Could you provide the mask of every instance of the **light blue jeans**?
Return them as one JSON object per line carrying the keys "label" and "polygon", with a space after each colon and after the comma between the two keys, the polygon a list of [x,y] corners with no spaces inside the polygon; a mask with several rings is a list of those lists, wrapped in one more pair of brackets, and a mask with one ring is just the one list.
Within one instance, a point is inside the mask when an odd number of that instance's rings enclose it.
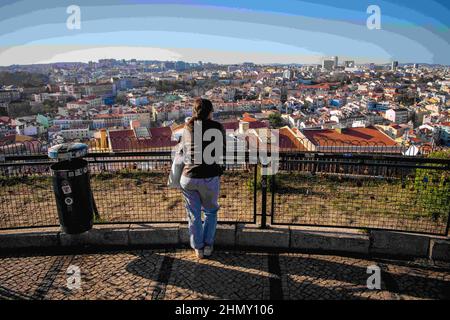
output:
{"label": "light blue jeans", "polygon": [[[193,249],[201,249],[205,246],[211,246],[214,244],[217,222],[217,213],[220,207],[218,203],[218,200],[220,188],[220,177],[218,176],[210,178],[190,178],[182,175],[180,181],[181,189],[184,197],[189,226],[190,244]],[[201,212],[204,211],[204,222],[202,222]]]}

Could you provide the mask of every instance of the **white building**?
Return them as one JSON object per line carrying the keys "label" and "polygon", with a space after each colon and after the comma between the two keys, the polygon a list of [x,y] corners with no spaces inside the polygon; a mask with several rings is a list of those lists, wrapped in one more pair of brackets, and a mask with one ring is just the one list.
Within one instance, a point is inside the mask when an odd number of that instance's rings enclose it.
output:
{"label": "white building", "polygon": [[385,114],[385,118],[389,120],[394,123],[400,124],[407,123],[408,121],[409,113],[407,109],[405,108],[400,108],[398,109],[391,109],[387,110]]}
{"label": "white building", "polygon": [[66,141],[75,140],[77,139],[82,140],[91,138],[91,134],[88,127],[85,128],[67,129],[59,131],[58,135],[63,137]]}
{"label": "white building", "polygon": [[34,136],[38,135],[40,130],[39,131],[39,126],[36,125],[28,122],[17,120],[15,120],[16,129],[16,133],[19,135]]}

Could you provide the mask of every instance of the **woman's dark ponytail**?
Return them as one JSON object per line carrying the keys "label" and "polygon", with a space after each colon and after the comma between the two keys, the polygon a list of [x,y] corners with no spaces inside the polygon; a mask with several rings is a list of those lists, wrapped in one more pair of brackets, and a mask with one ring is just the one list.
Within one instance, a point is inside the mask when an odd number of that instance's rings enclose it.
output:
{"label": "woman's dark ponytail", "polygon": [[193,109],[193,113],[191,118],[186,125],[190,128],[194,128],[193,127],[194,122],[198,120],[203,121],[204,121],[208,119],[211,112],[213,112],[213,106],[210,100],[207,99],[197,98],[194,103]]}

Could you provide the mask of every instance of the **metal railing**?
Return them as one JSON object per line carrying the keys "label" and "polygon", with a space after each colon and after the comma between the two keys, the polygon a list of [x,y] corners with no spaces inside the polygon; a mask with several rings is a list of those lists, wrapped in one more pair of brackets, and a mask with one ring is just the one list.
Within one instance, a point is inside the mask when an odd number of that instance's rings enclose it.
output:
{"label": "metal railing", "polygon": [[[336,139],[332,140],[322,137],[313,142],[305,138],[300,138],[296,137],[292,140],[280,139],[279,144],[280,151],[336,153],[381,154],[391,154],[411,156],[421,156],[429,154],[435,151],[446,149],[446,147],[434,145],[426,144],[415,146],[409,145],[405,143],[390,145],[380,141],[378,142],[359,140],[340,140]],[[110,138],[102,142],[98,139],[93,138],[82,141],[88,145],[91,152],[95,153],[126,152],[143,152],[170,151],[177,142],[170,137],[164,136],[148,138],[143,137],[139,138],[134,137],[120,137]],[[36,141],[24,141],[20,142],[0,141],[0,157],[33,155],[45,155],[49,147],[47,143]]]}
{"label": "metal railing", "polygon": [[[157,152],[125,153],[116,154],[106,153],[90,153],[84,158],[88,160],[91,176],[91,186],[100,217],[95,223],[186,223],[183,198],[179,190],[166,187],[171,163],[171,152]],[[0,164],[0,229],[51,226],[58,225],[57,214],[49,168],[53,161],[47,160],[43,154],[32,156],[10,156],[8,161]],[[222,212],[219,219],[220,223],[255,223],[254,188],[252,183],[257,165],[244,164],[237,166],[229,167],[222,177],[220,201]]]}
{"label": "metal railing", "polygon": [[[272,176],[260,175],[261,164],[244,164],[229,166],[222,178],[219,217],[219,223],[259,223],[262,228],[272,224],[396,230],[447,236],[449,227],[450,187],[450,160],[425,157],[408,157],[399,155],[301,152],[280,152],[279,172]],[[87,157],[91,174],[91,185],[100,215],[96,223],[186,223],[183,199],[180,190],[166,188],[171,161],[170,151],[141,151],[137,152],[102,153],[90,152]],[[49,168],[51,162],[44,153],[31,155],[7,155],[0,165],[0,229],[52,226],[58,226],[58,221]]]}
{"label": "metal railing", "polygon": [[271,224],[374,229],[382,229],[430,234],[448,235],[449,229],[450,191],[450,159],[443,159],[341,154],[291,154],[282,156],[278,173],[268,178],[267,186],[268,204]]}

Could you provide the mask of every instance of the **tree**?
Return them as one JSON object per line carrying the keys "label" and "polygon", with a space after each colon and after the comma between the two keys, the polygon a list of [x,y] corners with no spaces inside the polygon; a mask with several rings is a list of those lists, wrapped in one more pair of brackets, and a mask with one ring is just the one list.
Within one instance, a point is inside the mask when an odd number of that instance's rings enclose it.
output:
{"label": "tree", "polygon": [[36,104],[31,107],[31,113],[34,114],[38,114],[43,112],[44,108],[42,104]]}
{"label": "tree", "polygon": [[11,85],[23,87],[40,87],[45,85],[48,83],[49,79],[47,75],[37,73],[21,72],[0,72],[0,83],[4,85]]}
{"label": "tree", "polygon": [[284,122],[281,116],[281,114],[277,113],[273,113],[268,116],[269,121],[270,125],[272,128],[279,128],[283,126]]}
{"label": "tree", "polygon": [[121,94],[116,97],[116,104],[121,105],[126,105],[128,101],[127,97],[126,96],[126,95]]}
{"label": "tree", "polygon": [[59,104],[57,101],[47,100],[43,102],[43,105],[42,112],[50,114],[59,112],[58,111],[58,108]]}
{"label": "tree", "polygon": [[8,111],[9,115],[11,118],[15,118],[25,116],[32,115],[31,107],[29,102],[14,102],[9,104]]}

